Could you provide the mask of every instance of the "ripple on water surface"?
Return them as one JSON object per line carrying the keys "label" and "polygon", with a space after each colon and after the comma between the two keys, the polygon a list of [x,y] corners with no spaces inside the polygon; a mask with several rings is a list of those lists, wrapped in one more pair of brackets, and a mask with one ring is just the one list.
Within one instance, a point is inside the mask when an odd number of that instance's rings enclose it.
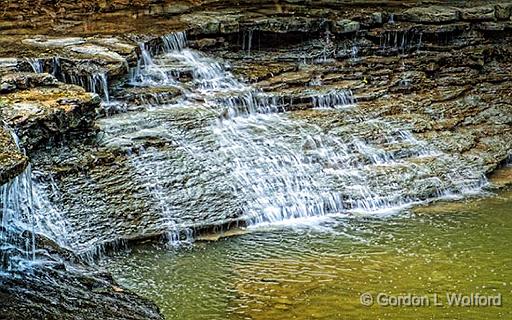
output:
{"label": "ripple on water surface", "polygon": [[[189,247],[173,251],[167,251],[148,246],[134,249],[131,253],[115,257],[108,261],[108,266],[120,283],[157,302],[168,319],[425,319],[508,319],[512,314],[512,250],[508,247],[512,236],[512,192],[495,197],[420,208],[411,213],[384,218],[356,217],[341,219],[324,219],[312,226],[296,224],[292,227],[272,226],[251,229],[247,234],[214,242],[198,242]],[[362,306],[358,297],[365,292],[396,295],[411,294],[432,297],[437,293],[446,305],[446,292],[477,293],[489,295],[502,294],[503,307],[402,307]]]}

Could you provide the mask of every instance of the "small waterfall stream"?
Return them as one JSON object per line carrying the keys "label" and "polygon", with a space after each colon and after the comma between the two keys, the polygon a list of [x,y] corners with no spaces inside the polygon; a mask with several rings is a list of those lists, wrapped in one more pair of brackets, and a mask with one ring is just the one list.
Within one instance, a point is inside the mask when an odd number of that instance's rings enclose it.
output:
{"label": "small waterfall stream", "polygon": [[36,58],[28,58],[25,60],[29,63],[34,73],[42,73],[46,71],[52,74],[59,80],[64,82],[81,86],[87,91],[99,94],[102,98],[104,103],[109,104],[110,100],[109,86],[107,72],[104,70],[99,70],[84,72],[86,74],[78,74],[66,73],[62,71],[61,65],[59,57],[54,57],[49,63],[48,69],[45,70],[45,60]]}
{"label": "small waterfall stream", "polygon": [[31,170],[29,166],[22,174],[0,188],[1,201],[2,205],[2,226],[0,232],[0,240],[1,244],[0,251],[0,268],[6,270],[11,270],[24,269],[28,263],[35,260],[36,249],[34,228],[35,228],[33,209]]}
{"label": "small waterfall stream", "polygon": [[[38,183],[34,176],[30,163],[23,173],[0,187],[1,222],[0,235],[0,268],[7,271],[24,269],[37,262],[38,248],[37,250],[36,234],[44,235],[62,247],[68,247],[66,221],[62,213],[55,208],[49,200],[47,188],[42,184]],[[18,137],[13,131],[9,129],[18,149],[22,151]],[[53,187],[54,183],[48,186]]]}

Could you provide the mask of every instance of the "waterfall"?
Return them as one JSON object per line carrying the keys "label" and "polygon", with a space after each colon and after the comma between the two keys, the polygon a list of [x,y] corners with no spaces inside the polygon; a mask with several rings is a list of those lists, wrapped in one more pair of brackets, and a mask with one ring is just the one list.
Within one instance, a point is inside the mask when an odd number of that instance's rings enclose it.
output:
{"label": "waterfall", "polygon": [[[41,234],[53,240],[61,246],[67,246],[67,239],[66,222],[61,212],[54,208],[49,200],[44,186],[34,180],[30,163],[23,173],[0,187],[1,220],[0,239],[0,268],[9,271],[23,269],[28,267],[35,262],[37,253],[36,244],[36,234]],[[18,149],[22,151],[17,135],[9,129]]]}
{"label": "waterfall", "polygon": [[[31,261],[35,259],[35,242],[32,188],[31,171],[30,164],[25,171],[11,181],[0,187],[0,198],[2,209],[0,236],[0,267],[7,270],[15,270],[25,267],[27,261]],[[5,128],[10,132],[12,139],[15,143],[17,149],[22,152],[19,138],[12,129]],[[25,232],[28,231],[29,235]]]}
{"label": "waterfall", "polygon": [[[339,89],[323,91],[308,90],[300,99],[303,104],[305,100],[314,108],[311,119],[285,112],[293,99],[259,90],[238,79],[229,70],[226,64],[207,55],[186,47],[184,34],[172,34],[162,38],[164,53],[153,56],[141,45],[140,67],[133,71],[132,85],[165,92],[166,87],[178,88],[183,94],[181,100],[172,105],[147,108],[143,118],[153,116],[160,121],[167,116],[158,112],[158,107],[172,113],[173,108],[191,110],[189,118],[206,111],[213,115],[209,127],[200,129],[198,135],[159,121],[155,129],[158,143],[172,141],[173,156],[169,149],[156,146],[146,146],[129,156],[138,181],[150,196],[151,204],[161,215],[170,243],[175,243],[203,216],[190,218],[188,204],[183,202],[206,201],[195,188],[197,181],[191,186],[172,177],[175,169],[185,176],[189,174],[172,156],[188,159],[187,166],[200,165],[206,173],[211,170],[222,174],[222,185],[211,187],[219,194],[231,193],[236,199],[242,220],[250,225],[256,225],[306,217],[356,213],[373,214],[387,214],[411,205],[444,197],[460,196],[478,192],[485,182],[481,172],[460,159],[443,153],[415,137],[411,131],[401,125],[382,120],[375,120],[359,109],[351,91]],[[331,113],[345,122],[333,129],[327,129],[315,122],[315,115],[328,117]],[[154,128],[146,125],[134,129],[145,135]],[[125,139],[131,137],[120,132],[118,138]],[[135,140],[134,145],[145,146]],[[205,183],[217,183],[209,180]]]}
{"label": "waterfall", "polygon": [[32,189],[31,170],[29,166],[22,174],[0,187],[0,192],[2,208],[2,227],[0,231],[0,239],[1,243],[0,252],[0,266],[5,270],[16,270],[25,268],[29,262],[35,260],[35,242]]}
{"label": "waterfall", "polygon": [[34,229],[36,233],[46,236],[54,241],[62,247],[68,248],[72,245],[69,240],[69,235],[70,227],[69,227],[64,213],[56,207],[55,207],[50,199],[58,199],[60,192],[55,182],[52,177],[49,177],[48,181],[40,181],[35,178],[37,172],[31,174],[32,184],[32,197],[34,217]]}
{"label": "waterfall", "polygon": [[358,57],[359,49],[357,45],[355,44],[354,44],[351,49],[351,53],[350,53],[352,61],[356,61]]}
{"label": "waterfall", "polygon": [[258,113],[271,113],[284,112],[285,105],[284,98],[263,93],[256,90],[246,90],[248,91],[242,92],[238,95],[230,96],[217,99],[210,103],[214,105],[218,105],[225,106],[225,110],[222,119],[230,119],[236,117]]}
{"label": "waterfall", "polygon": [[189,74],[193,77],[195,85],[199,85],[202,94],[207,94],[215,92],[232,90],[236,86],[241,89],[243,89],[239,82],[218,62],[197,51],[186,48],[186,36],[184,32],[177,32],[161,37],[164,54],[153,58],[144,44],[140,44],[141,55],[137,67],[131,70],[130,75],[130,84],[134,86],[149,87],[176,87],[178,84],[177,78],[182,74]]}
{"label": "waterfall", "polygon": [[108,80],[106,72],[97,72],[99,73],[94,73],[88,76],[89,78],[89,83],[88,90],[94,93],[100,94],[105,102],[108,104],[110,103]]}
{"label": "waterfall", "polygon": [[422,44],[423,32],[412,29],[407,30],[390,30],[383,32],[380,36],[380,51],[389,50],[394,50],[400,53],[404,53],[408,51],[413,49],[417,51],[421,49]]}
{"label": "waterfall", "polygon": [[[152,56],[143,43],[139,44],[140,52],[140,57],[135,68],[130,69],[130,84],[133,86],[148,87],[171,86],[175,84],[175,75],[156,64],[153,60]],[[163,42],[167,43],[164,47],[173,45],[173,42]]]}
{"label": "waterfall", "polygon": [[[128,112],[99,120],[102,133],[101,150],[126,150],[127,156],[119,158],[122,175],[106,173],[102,164],[92,170],[91,178],[84,181],[77,176],[59,181],[63,187],[62,207],[68,210],[69,226],[81,226],[80,230],[71,230],[65,222],[62,226],[35,218],[35,230],[46,228],[56,232],[47,232],[53,239],[71,232],[69,247],[92,258],[103,252],[119,239],[164,234],[169,245],[173,246],[190,241],[195,231],[205,226],[256,225],[319,216],[361,214],[387,214],[411,205],[445,197],[458,197],[479,191],[485,181],[478,166],[461,157],[447,155],[424,142],[411,132],[411,125],[390,116],[376,121],[367,109],[358,107],[351,90],[327,85],[307,88],[302,92],[294,89],[280,92],[265,92],[242,81],[231,72],[228,63],[187,47],[185,34],[171,34],[161,38],[161,46],[153,50],[144,45],[140,46],[138,67],[132,70],[132,77],[121,93],[139,104]],[[46,178],[44,183],[33,186],[34,192],[44,199],[58,199],[58,192]],[[292,112],[295,103],[297,109],[311,108],[306,111]],[[354,43],[347,41],[347,55]],[[140,215],[132,214],[132,209],[141,209]],[[118,204],[122,213],[116,214]],[[126,195],[118,193],[126,188]]]}
{"label": "waterfall", "polygon": [[395,24],[394,17],[394,13],[390,13],[389,17],[388,24]]}
{"label": "waterfall", "polygon": [[249,56],[251,55],[251,51],[253,39],[253,34],[254,30],[253,29],[249,29],[245,31],[244,30],[242,40],[243,38],[242,46],[242,50],[247,52]]}
{"label": "waterfall", "polygon": [[[110,99],[108,81],[107,75],[105,71],[95,71],[89,72],[83,71],[83,74],[71,74],[65,73],[61,71],[56,77],[61,81],[72,84],[78,85],[82,87],[86,90],[93,93],[99,94],[103,101],[108,104],[110,103]],[[55,66],[53,70],[58,70],[59,67]]]}
{"label": "waterfall", "polygon": [[41,59],[35,58],[27,58],[27,61],[30,65],[35,73],[43,73],[44,71],[44,67],[43,62],[45,62]]}
{"label": "waterfall", "polygon": [[[91,72],[83,71],[84,74],[64,73],[61,67],[61,62],[59,57],[54,57],[52,60],[52,67],[51,65],[52,74],[59,80],[64,82],[81,86],[86,90],[100,95],[105,103],[109,104],[110,102],[108,79],[107,73],[104,71],[93,71]],[[26,59],[35,73],[44,73],[44,60],[36,58],[28,58]]]}
{"label": "waterfall", "polygon": [[315,108],[346,108],[344,107],[355,105],[355,99],[351,90],[332,90],[324,94],[320,94],[312,96],[312,103]]}
{"label": "waterfall", "polygon": [[163,44],[164,52],[179,51],[183,50],[186,47],[187,43],[187,39],[186,32],[177,32],[169,34],[168,34],[161,37],[161,38]]}
{"label": "waterfall", "polygon": [[[179,72],[168,70],[164,67],[162,67],[163,61],[159,61],[159,65],[155,63],[151,54],[144,43],[139,43],[140,52],[140,56],[136,67],[130,70],[130,83],[134,86],[154,87],[165,86],[172,86],[176,84],[175,78],[179,76]],[[186,47],[187,39],[185,32],[176,32],[161,37],[162,49],[164,53],[174,52],[174,51],[178,52],[182,50]]]}
{"label": "waterfall", "polygon": [[[164,224],[165,234],[166,240],[169,245],[175,247],[185,243],[191,243],[193,238],[193,230],[189,228],[180,228],[173,218],[173,214],[175,210],[172,204],[168,203],[166,194],[167,190],[160,181],[154,179],[157,177],[163,177],[166,169],[165,164],[162,160],[166,157],[156,150],[140,148],[136,153],[130,155],[130,161],[137,174],[138,183],[141,183],[151,196],[154,201],[154,206],[156,210],[160,214]],[[181,238],[184,234],[184,239]]]}

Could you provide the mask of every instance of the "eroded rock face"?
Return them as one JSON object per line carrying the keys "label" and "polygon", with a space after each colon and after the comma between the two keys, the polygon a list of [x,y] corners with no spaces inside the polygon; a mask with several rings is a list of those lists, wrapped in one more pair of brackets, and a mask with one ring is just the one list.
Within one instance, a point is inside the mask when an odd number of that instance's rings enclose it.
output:
{"label": "eroded rock face", "polygon": [[163,319],[155,305],[120,287],[116,284],[109,274],[95,271],[90,268],[83,269],[65,268],[67,267],[36,266],[28,273],[0,274],[0,311],[2,319],[47,319],[51,318],[66,319],[138,319],[142,320],[153,319]]}
{"label": "eroded rock face", "polygon": [[55,137],[61,136],[73,130],[88,130],[92,125],[100,100],[97,95],[85,92],[81,87],[59,83],[54,77],[48,74],[17,73],[2,77],[1,83],[9,85],[9,93],[0,95],[0,102],[3,106],[0,110],[0,117],[10,126],[15,129],[19,136],[23,146],[29,150],[38,146],[43,142]]}

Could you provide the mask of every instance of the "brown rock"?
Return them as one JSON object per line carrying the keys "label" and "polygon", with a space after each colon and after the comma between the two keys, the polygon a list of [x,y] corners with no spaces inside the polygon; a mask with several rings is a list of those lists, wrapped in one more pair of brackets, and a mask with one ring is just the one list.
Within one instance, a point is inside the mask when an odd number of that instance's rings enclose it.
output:
{"label": "brown rock", "polygon": [[424,23],[441,23],[452,22],[456,21],[460,19],[460,9],[452,7],[434,6],[429,7],[417,7],[409,9],[405,11],[399,16],[400,20],[413,22]]}
{"label": "brown rock", "polygon": [[480,7],[475,7],[461,10],[461,16],[463,20],[474,21],[490,21],[495,20],[495,16],[494,7],[492,6],[482,6]]}
{"label": "brown rock", "polygon": [[495,7],[495,15],[498,20],[508,20],[511,15],[512,5],[512,3],[497,3]]}

